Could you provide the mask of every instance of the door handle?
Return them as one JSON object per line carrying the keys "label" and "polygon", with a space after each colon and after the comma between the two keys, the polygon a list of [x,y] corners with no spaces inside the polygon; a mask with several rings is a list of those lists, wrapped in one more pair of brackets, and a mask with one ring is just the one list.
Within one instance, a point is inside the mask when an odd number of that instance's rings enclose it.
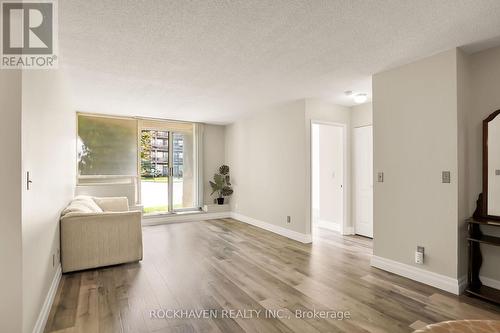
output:
{"label": "door handle", "polygon": [[31,176],[29,171],[28,170],[26,179],[27,183],[27,190],[31,190],[31,184],[34,182],[31,180]]}

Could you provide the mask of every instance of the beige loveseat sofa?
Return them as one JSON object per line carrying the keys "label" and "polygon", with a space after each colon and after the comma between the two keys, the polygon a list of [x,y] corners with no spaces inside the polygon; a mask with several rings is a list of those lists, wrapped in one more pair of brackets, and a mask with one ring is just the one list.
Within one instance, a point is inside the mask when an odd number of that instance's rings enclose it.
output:
{"label": "beige loveseat sofa", "polygon": [[99,267],[142,260],[143,251],[141,221],[142,215],[141,211],[129,211],[128,199],[124,197],[101,198],[86,196],[77,196],[61,214],[60,230],[62,271],[67,272]]}

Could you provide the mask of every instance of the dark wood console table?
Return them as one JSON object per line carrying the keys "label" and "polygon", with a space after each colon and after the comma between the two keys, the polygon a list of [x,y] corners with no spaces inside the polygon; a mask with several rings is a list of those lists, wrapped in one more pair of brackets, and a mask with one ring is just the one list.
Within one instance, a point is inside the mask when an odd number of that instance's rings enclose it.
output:
{"label": "dark wood console table", "polygon": [[495,246],[499,246],[500,251],[500,237],[485,235],[481,230],[481,226],[485,226],[500,227],[500,220],[496,220],[484,218],[472,218],[466,221],[468,224],[468,250],[469,254],[468,261],[468,285],[466,291],[469,294],[495,303],[500,304],[500,290],[485,286],[480,282],[479,274],[483,259],[480,247],[480,243]]}

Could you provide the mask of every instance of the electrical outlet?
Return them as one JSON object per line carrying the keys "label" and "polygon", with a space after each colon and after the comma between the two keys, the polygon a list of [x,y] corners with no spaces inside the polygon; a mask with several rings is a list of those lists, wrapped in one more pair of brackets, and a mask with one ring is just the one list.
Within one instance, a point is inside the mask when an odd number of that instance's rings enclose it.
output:
{"label": "electrical outlet", "polygon": [[289,216],[287,216],[286,222],[289,223],[291,223],[291,217]]}
{"label": "electrical outlet", "polygon": [[423,264],[424,262],[424,247],[418,245],[415,254],[415,263],[418,264]]}
{"label": "electrical outlet", "polygon": [[442,183],[451,183],[451,172],[449,171],[442,171]]}
{"label": "electrical outlet", "polygon": [[495,174],[496,176],[500,176],[500,168],[499,170],[495,170]]}
{"label": "electrical outlet", "polygon": [[378,172],[378,178],[377,176],[378,182],[382,183],[383,181],[384,183],[384,173],[382,172]]}

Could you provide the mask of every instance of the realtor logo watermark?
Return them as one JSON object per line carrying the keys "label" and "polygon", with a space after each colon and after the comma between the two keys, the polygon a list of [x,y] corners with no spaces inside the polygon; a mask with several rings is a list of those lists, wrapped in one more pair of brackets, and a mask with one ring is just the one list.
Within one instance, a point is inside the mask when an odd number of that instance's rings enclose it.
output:
{"label": "realtor logo watermark", "polygon": [[0,67],[3,69],[46,69],[57,68],[58,64],[57,13],[57,5],[55,1],[48,0],[41,0],[37,1],[1,1],[1,63]]}

